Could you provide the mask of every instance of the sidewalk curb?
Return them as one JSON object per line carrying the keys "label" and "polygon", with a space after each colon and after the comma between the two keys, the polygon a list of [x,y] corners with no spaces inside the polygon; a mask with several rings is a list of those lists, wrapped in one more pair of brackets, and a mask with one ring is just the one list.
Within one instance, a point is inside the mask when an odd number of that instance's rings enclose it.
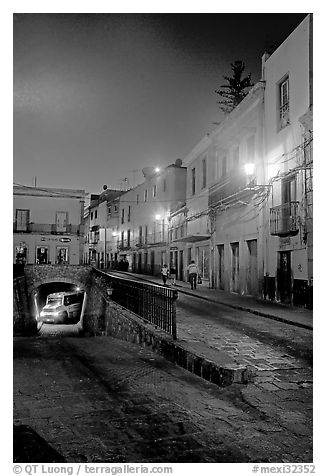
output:
{"label": "sidewalk curb", "polygon": [[[227,303],[219,300],[214,300],[207,297],[206,296],[196,295],[188,291],[181,289],[176,285],[178,292],[194,297],[201,299],[208,302],[220,304],[224,305],[231,308],[240,310],[264,317],[273,320],[297,327],[313,331],[313,327],[309,325],[292,321],[284,318],[250,308],[244,306]],[[159,284],[154,281],[136,275],[138,279],[149,282],[153,284]],[[128,272],[123,272],[131,276],[135,276],[135,274]]]}

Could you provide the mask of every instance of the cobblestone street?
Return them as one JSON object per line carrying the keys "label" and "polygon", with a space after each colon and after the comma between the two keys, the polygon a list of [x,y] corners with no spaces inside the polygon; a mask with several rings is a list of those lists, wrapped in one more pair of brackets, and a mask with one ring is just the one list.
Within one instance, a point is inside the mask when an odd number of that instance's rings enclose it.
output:
{"label": "cobblestone street", "polygon": [[[14,423],[30,426],[69,462],[268,462],[312,462],[312,438],[310,422],[312,412],[311,385],[297,380],[303,378],[303,370],[290,369],[266,370],[258,373],[254,382],[246,386],[238,384],[225,388],[219,388],[177,367],[146,349],[108,337],[87,338],[63,336],[63,325],[56,336],[45,335],[32,338],[16,338],[14,350]],[[310,375],[307,369],[306,379]]]}

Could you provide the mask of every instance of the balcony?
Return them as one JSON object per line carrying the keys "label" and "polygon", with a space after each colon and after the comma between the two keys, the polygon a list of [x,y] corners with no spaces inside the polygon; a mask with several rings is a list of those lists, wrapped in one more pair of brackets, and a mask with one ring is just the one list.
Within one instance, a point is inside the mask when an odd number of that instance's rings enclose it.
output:
{"label": "balcony", "polygon": [[244,173],[238,172],[225,177],[217,183],[210,187],[209,190],[208,205],[212,206],[222,201],[227,203],[231,198],[234,198],[234,194],[243,193],[247,194],[249,190],[245,190],[247,183],[247,177]]}
{"label": "balcony", "polygon": [[17,230],[17,225],[15,221],[13,224],[13,231],[17,233],[22,233],[45,234],[50,234],[67,235],[65,234],[74,235],[83,235],[84,231],[84,225],[80,225],[66,224],[66,231],[57,231],[57,228],[56,224],[33,223],[33,222],[28,223],[25,230]]}
{"label": "balcony", "polygon": [[283,236],[294,235],[298,234],[299,228],[299,202],[290,202],[274,207],[270,209],[270,231],[271,235]]}

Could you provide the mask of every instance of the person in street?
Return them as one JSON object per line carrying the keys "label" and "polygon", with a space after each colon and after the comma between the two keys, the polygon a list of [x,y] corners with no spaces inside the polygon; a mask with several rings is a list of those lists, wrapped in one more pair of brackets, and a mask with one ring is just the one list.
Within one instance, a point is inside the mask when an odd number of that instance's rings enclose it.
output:
{"label": "person in street", "polygon": [[171,284],[174,285],[176,284],[176,269],[174,265],[172,263],[171,269],[170,267],[170,272]]}
{"label": "person in street", "polygon": [[192,291],[194,289],[196,289],[197,285],[197,280],[198,270],[197,265],[196,265],[194,260],[193,259],[187,268],[189,275],[189,279]]}
{"label": "person in street", "polygon": [[162,280],[163,280],[163,284],[166,285],[167,280],[169,272],[168,268],[166,264],[164,264],[161,270]]}

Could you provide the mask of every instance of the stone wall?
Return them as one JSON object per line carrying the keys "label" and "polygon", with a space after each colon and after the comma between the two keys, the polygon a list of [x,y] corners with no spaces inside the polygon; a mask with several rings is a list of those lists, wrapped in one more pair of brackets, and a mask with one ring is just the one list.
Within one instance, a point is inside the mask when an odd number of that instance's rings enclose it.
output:
{"label": "stone wall", "polygon": [[24,270],[25,274],[28,292],[31,295],[40,285],[52,282],[61,282],[72,283],[83,288],[85,288],[88,284],[91,271],[91,267],[80,265],[27,265]]}
{"label": "stone wall", "polygon": [[105,280],[93,275],[92,282],[87,299],[87,304],[83,322],[83,328],[85,333],[91,336],[99,335],[110,336],[129,342],[148,347],[153,351],[160,354],[168,360],[205,379],[220,386],[225,386],[235,383],[247,383],[249,375],[247,369],[236,365],[221,366],[191,351],[185,343],[180,343],[157,327],[144,321],[134,313],[114,302],[107,296]]}
{"label": "stone wall", "polygon": [[27,291],[26,280],[24,276],[13,279],[13,329],[14,335],[25,334],[32,334],[36,332],[36,328],[37,326],[36,321],[31,312],[30,303],[28,297]]}

